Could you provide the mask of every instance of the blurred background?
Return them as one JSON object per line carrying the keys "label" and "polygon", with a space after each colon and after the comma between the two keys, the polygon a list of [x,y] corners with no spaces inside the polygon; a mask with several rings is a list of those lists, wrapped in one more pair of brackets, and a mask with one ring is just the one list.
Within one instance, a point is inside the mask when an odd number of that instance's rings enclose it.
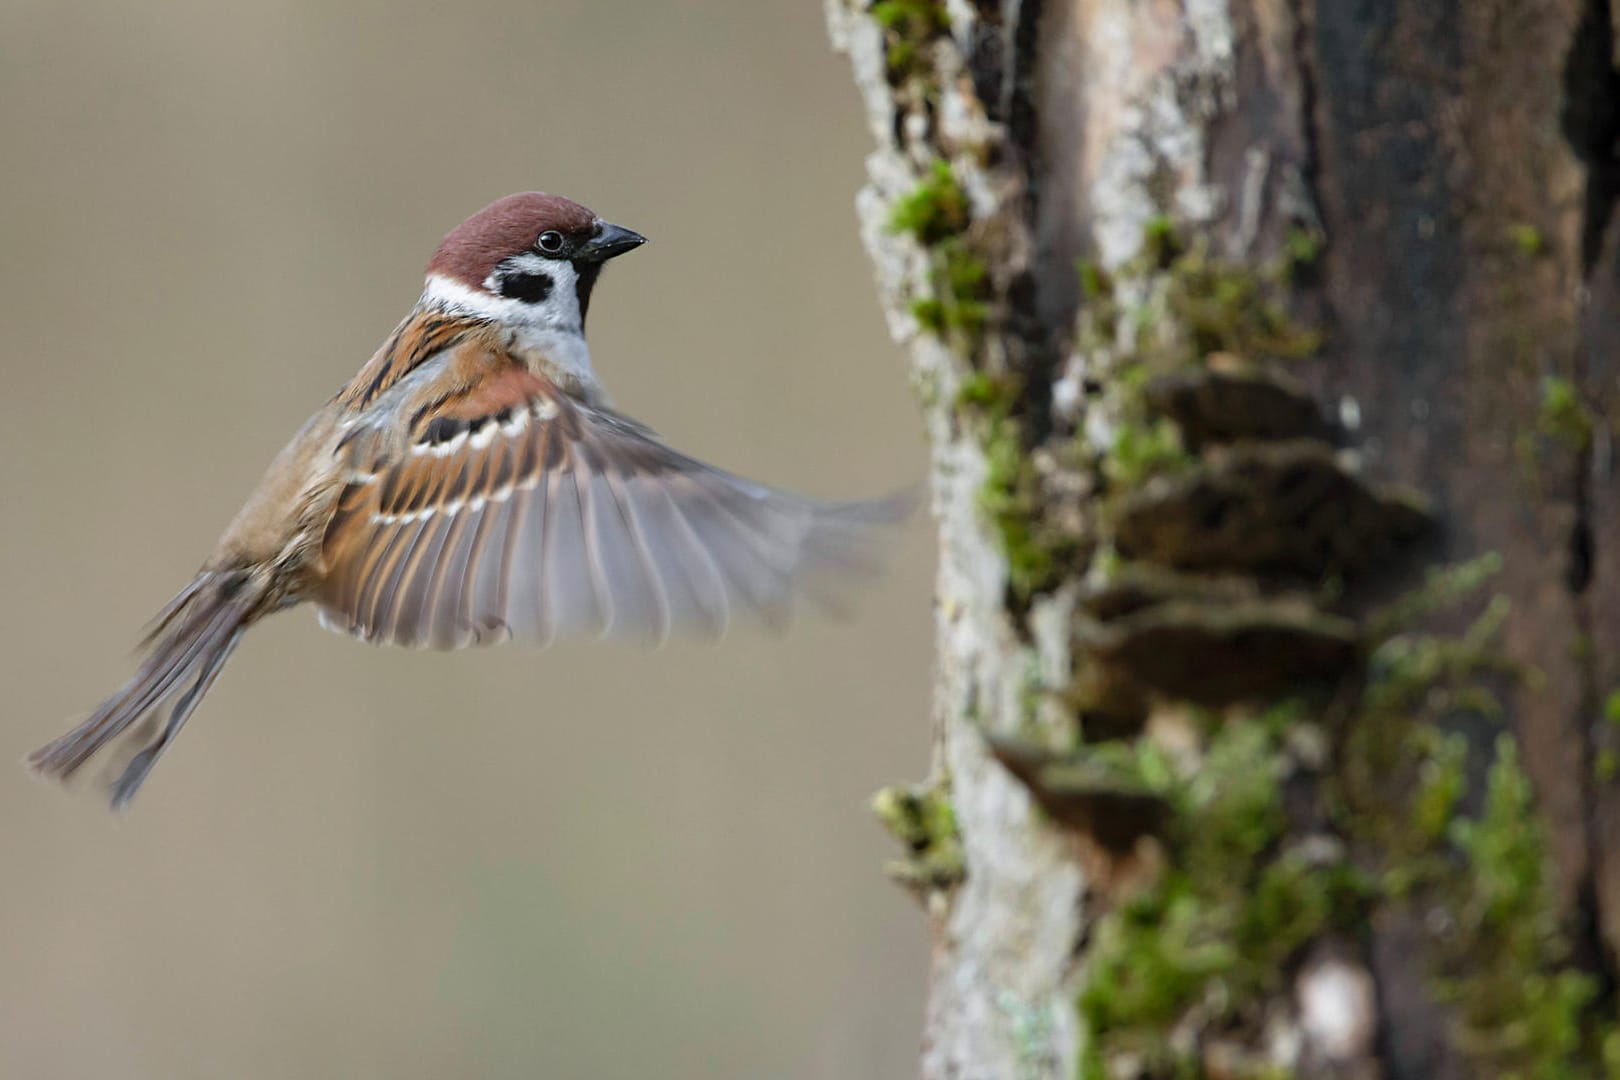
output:
{"label": "blurred background", "polygon": [[[500,194],[537,187],[571,195],[655,242],[612,267],[592,309],[593,354],[618,403],[689,451],[761,479],[827,496],[875,495],[923,475],[924,452],[900,357],[885,335],[851,208],[869,138],[845,63],[829,51],[815,0],[613,3],[596,0],[359,4],[6,0],[0,7],[0,291],[5,309],[0,658],[9,699],[0,764],[54,736],[125,678],[138,628],[191,573],[280,444],[360,365],[415,299],[424,262],[445,230]],[[926,950],[925,920],[879,870],[892,848],[865,808],[876,787],[926,770],[932,545],[920,520],[903,535],[895,570],[847,625],[803,620],[785,636],[642,653],[590,646],[436,654],[372,649],[321,631],[305,610],[258,627],[124,821],[113,820],[90,791],[70,796],[0,766],[0,1076],[41,1078],[522,1077],[890,1077],[914,1074]]]}

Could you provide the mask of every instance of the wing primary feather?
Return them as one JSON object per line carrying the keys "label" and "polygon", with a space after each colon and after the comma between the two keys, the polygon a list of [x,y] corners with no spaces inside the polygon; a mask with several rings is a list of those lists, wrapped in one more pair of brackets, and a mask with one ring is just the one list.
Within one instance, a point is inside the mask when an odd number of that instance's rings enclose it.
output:
{"label": "wing primary feather", "polygon": [[477,514],[468,512],[454,514],[447,527],[420,616],[422,629],[421,645],[437,650],[455,649],[463,644],[464,628],[457,622],[456,614],[459,604],[459,593],[464,574],[469,543],[476,529]]}
{"label": "wing primary feather", "polygon": [[[646,579],[654,604],[655,620],[654,645],[662,645],[669,637],[675,621],[671,583],[666,581],[657,564],[657,560],[627,485],[628,481],[618,471],[606,474],[606,479],[632,547]],[[686,585],[685,581],[677,581],[675,586]]]}
{"label": "wing primary feather", "polygon": [[599,581],[614,615],[608,634],[657,646],[668,637],[670,623],[669,600],[626,503],[624,469],[636,467],[633,457],[618,461],[600,448],[586,446],[580,455],[588,467],[587,482],[590,511],[587,535]]}
{"label": "wing primary feather", "polygon": [[424,541],[442,524],[442,519],[437,513],[412,523],[410,537],[398,550],[392,564],[388,567],[377,605],[375,635],[379,642],[404,643],[399,636],[399,618],[404,591],[408,586],[417,553],[423,549]]}
{"label": "wing primary feather", "polygon": [[[465,454],[443,462],[434,487],[434,493],[426,508],[431,514],[415,547],[402,566],[388,635],[390,640],[409,646],[426,643],[433,630],[429,622],[429,613],[436,602],[437,582],[444,571],[444,545],[462,516],[468,479]],[[452,511],[452,500],[460,500],[460,505]]]}
{"label": "wing primary feather", "polygon": [[545,556],[545,572],[542,579],[542,598],[549,611],[555,634],[559,636],[588,635],[600,632],[601,622],[587,551],[581,501],[573,468],[554,468],[549,475],[548,506],[548,535]]}
{"label": "wing primary feather", "polygon": [[781,630],[788,620],[787,574],[773,565],[754,540],[758,535],[754,527],[740,520],[704,487],[693,482],[688,497],[680,503],[699,540],[730,583],[734,583],[742,597],[771,630]]}
{"label": "wing primary feather", "polygon": [[526,572],[524,602],[530,605],[529,619],[535,644],[542,648],[550,645],[556,638],[556,619],[546,589],[546,570],[551,554],[556,508],[553,504],[551,478],[545,474],[544,463],[551,458],[542,454],[540,467],[530,494],[541,515],[540,522],[529,531],[530,546],[524,553]]}
{"label": "wing primary feather", "polygon": [[613,632],[617,614],[605,547],[612,539],[604,528],[601,500],[596,494],[596,471],[581,456],[572,474],[574,494],[578,504],[582,533],[584,562],[599,619],[593,637],[601,640]]}
{"label": "wing primary feather", "polygon": [[892,512],[887,505],[892,500],[878,500],[875,505],[864,503],[837,503],[815,506],[804,543],[804,559],[817,561],[823,570],[865,579],[876,578],[884,568],[876,541],[881,531],[904,519],[891,516]]}
{"label": "wing primary feather", "polygon": [[355,598],[351,618],[354,631],[365,641],[375,641],[375,618],[384,583],[386,570],[400,545],[405,542],[406,534],[413,530],[410,524],[393,523],[385,526],[384,541],[365,553],[360,566],[355,571]]}
{"label": "wing primary feather", "polygon": [[591,480],[591,497],[597,536],[597,548],[606,586],[611,590],[615,619],[610,636],[651,646],[660,643],[667,635],[668,611],[662,587],[641,549],[635,526],[624,505],[617,483],[617,470],[608,465],[594,469]]}
{"label": "wing primary feather", "polygon": [[803,504],[777,493],[743,486],[729,474],[717,473],[701,478],[711,482],[701,486],[710,501],[732,523],[739,538],[747,537],[753,540],[750,548],[768,569],[784,577],[792,576],[799,564],[801,544],[809,530],[811,511]]}
{"label": "wing primary feather", "polygon": [[549,643],[551,635],[541,594],[542,551],[550,511],[545,484],[538,481],[518,493],[526,503],[525,518],[521,530],[514,530],[502,555],[510,582],[503,609],[512,628],[514,637],[543,646]]}
{"label": "wing primary feather", "polygon": [[694,566],[702,569],[687,575],[695,596],[701,598],[702,592],[697,583],[698,576],[704,576],[711,588],[711,594],[717,602],[714,610],[704,612],[709,616],[715,638],[721,636],[729,629],[732,606],[725,576],[713,555],[698,535],[694,526],[681,509],[668,487],[658,480],[649,478],[646,483],[656,499],[664,507],[678,539],[673,542],[683,543]]}
{"label": "wing primary feather", "polygon": [[378,559],[373,571],[374,579],[371,583],[371,603],[366,611],[366,641],[387,641],[386,623],[394,607],[394,588],[399,582],[400,570],[407,561],[431,518],[417,518],[397,526],[399,534],[382,559]]}
{"label": "wing primary feather", "polygon": [[528,618],[532,626],[533,640],[540,648],[548,647],[557,638],[557,613],[549,591],[548,570],[556,548],[557,521],[559,512],[553,473],[567,461],[567,451],[558,425],[548,420],[536,420],[530,436],[532,447],[532,497],[543,515],[538,525],[530,529],[528,546],[522,555],[526,565],[525,602],[530,605]]}
{"label": "wing primary feather", "polygon": [[472,635],[471,623],[462,615],[463,595],[474,571],[472,564],[476,559],[475,541],[487,513],[491,466],[494,454],[470,454],[464,449],[461,456],[470,459],[463,477],[460,506],[451,525],[435,570],[430,601],[423,614],[429,647],[442,650],[462,647]]}
{"label": "wing primary feather", "polygon": [[511,589],[515,554],[520,545],[526,518],[532,504],[520,486],[524,480],[523,474],[514,467],[510,481],[510,489],[506,499],[508,507],[504,530],[501,534],[501,547],[493,554],[498,567],[496,591],[492,605],[487,612],[498,617],[502,626],[514,637],[520,636],[520,627],[514,618]]}
{"label": "wing primary feather", "polygon": [[513,508],[513,498],[509,495],[503,499],[486,505],[471,555],[469,569],[469,582],[464,596],[463,619],[474,631],[474,642],[481,643],[493,640],[510,631],[504,608],[498,606],[504,556],[504,540]]}
{"label": "wing primary feather", "polygon": [[461,605],[461,594],[470,571],[469,563],[472,544],[484,514],[465,505],[460,512],[454,515],[434,577],[431,601],[423,616],[427,631],[427,645],[440,650],[457,648],[463,644],[468,628],[458,617]]}
{"label": "wing primary feather", "polygon": [[486,642],[503,624],[492,605],[499,585],[500,551],[495,538],[504,536],[511,510],[512,490],[502,491],[503,483],[510,481],[510,448],[503,442],[496,442],[486,456],[486,469],[483,480],[485,500],[480,509],[477,528],[470,542],[456,618],[471,634],[474,645]]}
{"label": "wing primary feather", "polygon": [[459,515],[441,508],[429,521],[427,529],[418,543],[401,575],[401,584],[394,612],[392,639],[402,645],[413,646],[424,644],[430,632],[426,617],[432,598],[433,583],[441,569],[442,553],[449,533]]}

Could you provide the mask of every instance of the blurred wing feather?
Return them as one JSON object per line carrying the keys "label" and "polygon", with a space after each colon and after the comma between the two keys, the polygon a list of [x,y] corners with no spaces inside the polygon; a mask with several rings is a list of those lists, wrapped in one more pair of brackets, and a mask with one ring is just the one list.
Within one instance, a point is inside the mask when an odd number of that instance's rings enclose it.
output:
{"label": "blurred wing feather", "polygon": [[821,503],[749,482],[677,452],[633,420],[578,402],[523,368],[511,367],[418,416],[410,444],[401,452],[370,448],[371,460],[358,459],[323,540],[324,573],[317,596],[325,624],[369,641],[452,648],[510,637],[544,646],[557,638],[616,638],[656,644],[678,633],[715,637],[740,620],[782,627],[797,595],[838,611],[851,584],[876,572],[878,533],[910,511],[910,496],[864,503]]}

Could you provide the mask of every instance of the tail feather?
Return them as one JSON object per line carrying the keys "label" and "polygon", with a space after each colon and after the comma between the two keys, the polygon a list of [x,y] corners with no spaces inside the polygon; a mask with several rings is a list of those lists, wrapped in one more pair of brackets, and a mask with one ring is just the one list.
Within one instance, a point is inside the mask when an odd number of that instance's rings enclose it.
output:
{"label": "tail feather", "polygon": [[150,619],[142,631],[139,648],[143,650],[151,650],[181,612],[187,609],[200,593],[212,586],[218,585],[223,575],[212,572],[198,573],[195,578],[171,598],[159,612]]}
{"label": "tail feather", "polygon": [[[149,653],[132,679],[76,728],[30,755],[27,763],[39,774],[65,782],[103,748],[123,742],[125,762],[111,788],[111,805],[123,811],[212,684],[257,610],[259,596],[246,575],[238,572],[204,572],[176,596],[151,623],[144,644]],[[159,721],[165,705],[168,709],[167,720]]]}

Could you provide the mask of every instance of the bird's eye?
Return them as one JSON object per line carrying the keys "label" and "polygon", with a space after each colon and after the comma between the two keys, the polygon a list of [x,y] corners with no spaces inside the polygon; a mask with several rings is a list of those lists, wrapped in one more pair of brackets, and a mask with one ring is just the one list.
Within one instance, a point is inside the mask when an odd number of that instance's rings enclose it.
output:
{"label": "bird's eye", "polygon": [[550,254],[556,254],[564,248],[564,236],[556,230],[547,230],[540,235],[537,242],[538,248],[543,252]]}

